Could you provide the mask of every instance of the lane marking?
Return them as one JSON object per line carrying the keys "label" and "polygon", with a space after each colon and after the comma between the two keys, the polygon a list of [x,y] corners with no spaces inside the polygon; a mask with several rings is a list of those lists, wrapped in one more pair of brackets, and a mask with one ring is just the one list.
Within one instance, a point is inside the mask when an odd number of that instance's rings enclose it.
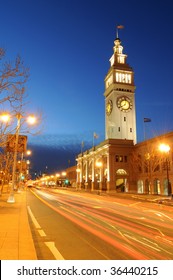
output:
{"label": "lane marking", "polygon": [[46,235],[44,231],[45,230],[42,230],[40,225],[36,219],[33,213],[32,212],[31,208],[29,207],[31,206],[27,206],[28,210],[28,212],[34,225],[41,237],[45,237]]}
{"label": "lane marking", "polygon": [[30,206],[27,206],[28,212],[30,216],[32,221],[34,224],[36,228],[37,229],[41,229],[41,227],[37,221],[31,210]]}
{"label": "lane marking", "polygon": [[38,233],[39,233],[41,237],[45,237],[46,235],[44,231],[45,230],[40,229],[40,231],[38,228]]}
{"label": "lane marking", "polygon": [[[42,230],[40,225],[36,219],[30,207],[31,206],[27,206],[28,212],[34,225],[41,237],[45,237],[46,235],[44,231],[45,230]],[[44,242],[45,244],[49,249],[57,260],[64,260],[64,258],[63,257],[55,246],[55,243],[53,242]]]}
{"label": "lane marking", "polygon": [[54,256],[56,260],[64,260],[63,256],[61,254],[56,247],[54,242],[44,242],[46,246],[47,246]]}

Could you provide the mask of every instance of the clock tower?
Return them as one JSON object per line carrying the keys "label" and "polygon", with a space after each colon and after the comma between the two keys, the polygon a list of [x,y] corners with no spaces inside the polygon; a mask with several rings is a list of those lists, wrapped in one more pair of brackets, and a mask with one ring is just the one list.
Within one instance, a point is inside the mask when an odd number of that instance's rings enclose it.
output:
{"label": "clock tower", "polygon": [[104,92],[105,100],[105,139],[124,139],[133,140],[134,144],[136,144],[136,120],[135,99],[135,95],[134,74],[133,69],[126,63],[127,55],[123,53],[123,47],[120,40],[117,34],[117,37],[114,42],[114,46],[113,49],[114,53],[110,59],[110,68],[106,76],[105,81],[105,94]]}

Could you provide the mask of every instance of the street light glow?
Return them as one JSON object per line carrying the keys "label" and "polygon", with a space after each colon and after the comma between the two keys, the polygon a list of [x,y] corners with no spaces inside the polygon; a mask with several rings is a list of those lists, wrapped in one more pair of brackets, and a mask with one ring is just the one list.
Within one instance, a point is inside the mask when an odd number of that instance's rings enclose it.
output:
{"label": "street light glow", "polygon": [[98,167],[102,167],[102,162],[98,161],[96,163],[97,168]]}
{"label": "street light glow", "polygon": [[2,114],[0,117],[1,121],[6,123],[7,122],[9,121],[10,117],[10,115],[6,113]]}
{"label": "street light glow", "polygon": [[27,150],[26,153],[28,156],[31,155],[32,151],[31,153],[31,150]]}
{"label": "street light glow", "polygon": [[79,173],[80,171],[79,167],[78,169],[77,167],[76,172]]}
{"label": "street light glow", "polygon": [[31,125],[36,123],[36,117],[34,115],[30,115],[29,117],[28,115],[27,121],[30,125],[31,123]]}
{"label": "street light glow", "polygon": [[170,146],[166,144],[163,143],[159,145],[159,150],[162,152],[168,153],[170,150]]}

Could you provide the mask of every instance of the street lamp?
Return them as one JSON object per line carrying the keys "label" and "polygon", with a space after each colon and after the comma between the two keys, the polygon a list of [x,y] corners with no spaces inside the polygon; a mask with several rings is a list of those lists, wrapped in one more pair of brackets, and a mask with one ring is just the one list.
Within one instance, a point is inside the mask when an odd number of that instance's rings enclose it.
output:
{"label": "street lamp", "polygon": [[29,160],[25,160],[24,155],[25,153],[25,155],[30,156],[31,154],[31,150],[28,150],[24,153],[24,151],[22,151],[21,156],[21,160],[18,161],[18,162],[20,165],[19,181],[19,186],[18,191],[20,191],[20,187],[21,183],[24,179],[25,176],[24,176],[23,171],[24,169],[25,171],[25,175],[27,175],[27,176],[29,180],[29,166],[30,162]]}
{"label": "street lamp", "polygon": [[[21,119],[24,117],[19,113],[17,113],[15,117],[16,117],[17,121],[17,124],[15,133],[15,137],[14,154],[13,162],[12,175],[12,183],[10,189],[10,193],[9,197],[7,201],[9,203],[13,203],[15,202],[14,195],[14,190],[16,182],[15,178],[16,176],[16,170],[17,158],[18,144],[19,136],[21,125]],[[25,120],[30,124],[34,124],[36,122],[36,118],[32,115]],[[9,122],[8,121],[10,117],[9,114],[4,114],[1,116],[1,120],[5,122]]]}
{"label": "street lamp", "polygon": [[[30,175],[30,162],[31,164],[30,160],[27,159],[26,162],[27,169],[26,167],[27,171],[26,169],[27,178],[30,179],[31,178]],[[32,152],[31,150],[27,150],[26,153],[27,158],[28,156],[31,156]]]}
{"label": "street lamp", "polygon": [[26,153],[27,156],[30,156],[32,152],[30,151],[32,150],[27,150]]}
{"label": "street lamp", "polygon": [[26,160],[27,168],[27,173],[26,171],[27,177],[29,180],[31,178],[30,173],[30,160]]}
{"label": "street lamp", "polygon": [[[168,195],[171,194],[171,185],[169,179],[169,168],[168,159],[166,155],[166,165],[167,179],[168,191]],[[166,144],[161,144],[159,145],[159,149],[163,154],[164,152],[167,156],[170,150],[170,146]]]}

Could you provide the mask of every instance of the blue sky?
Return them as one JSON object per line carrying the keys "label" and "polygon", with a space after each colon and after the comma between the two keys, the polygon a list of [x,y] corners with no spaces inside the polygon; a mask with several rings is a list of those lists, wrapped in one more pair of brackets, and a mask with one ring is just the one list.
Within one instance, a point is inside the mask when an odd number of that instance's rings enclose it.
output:
{"label": "blue sky", "polygon": [[[110,66],[109,60],[113,52],[114,40],[116,36],[116,24],[122,24],[125,28],[118,33],[124,47],[124,51],[128,56],[128,62],[133,68],[135,73],[137,132],[138,142],[143,141],[143,117],[151,118],[152,122],[146,124],[146,137],[152,137],[165,132],[173,130],[173,92],[172,88],[173,40],[172,32],[173,26],[173,4],[171,0],[160,1],[150,0],[141,1],[135,0],[126,0],[122,1],[112,0],[8,0],[1,1],[0,32],[0,46],[6,48],[8,60],[13,60],[17,54],[21,55],[26,66],[30,67],[30,78],[27,85],[27,91],[29,102],[27,110],[33,113],[41,112],[43,116],[43,126],[42,135],[29,138],[29,145],[42,146],[42,164],[39,168],[51,164],[56,149],[68,150],[71,144],[76,154],[80,149],[80,141],[85,141],[87,146],[92,145],[92,135],[94,131],[100,135],[98,142],[104,140],[104,79]],[[44,152],[48,146],[50,151],[44,158]],[[59,168],[60,164],[51,168]]]}

